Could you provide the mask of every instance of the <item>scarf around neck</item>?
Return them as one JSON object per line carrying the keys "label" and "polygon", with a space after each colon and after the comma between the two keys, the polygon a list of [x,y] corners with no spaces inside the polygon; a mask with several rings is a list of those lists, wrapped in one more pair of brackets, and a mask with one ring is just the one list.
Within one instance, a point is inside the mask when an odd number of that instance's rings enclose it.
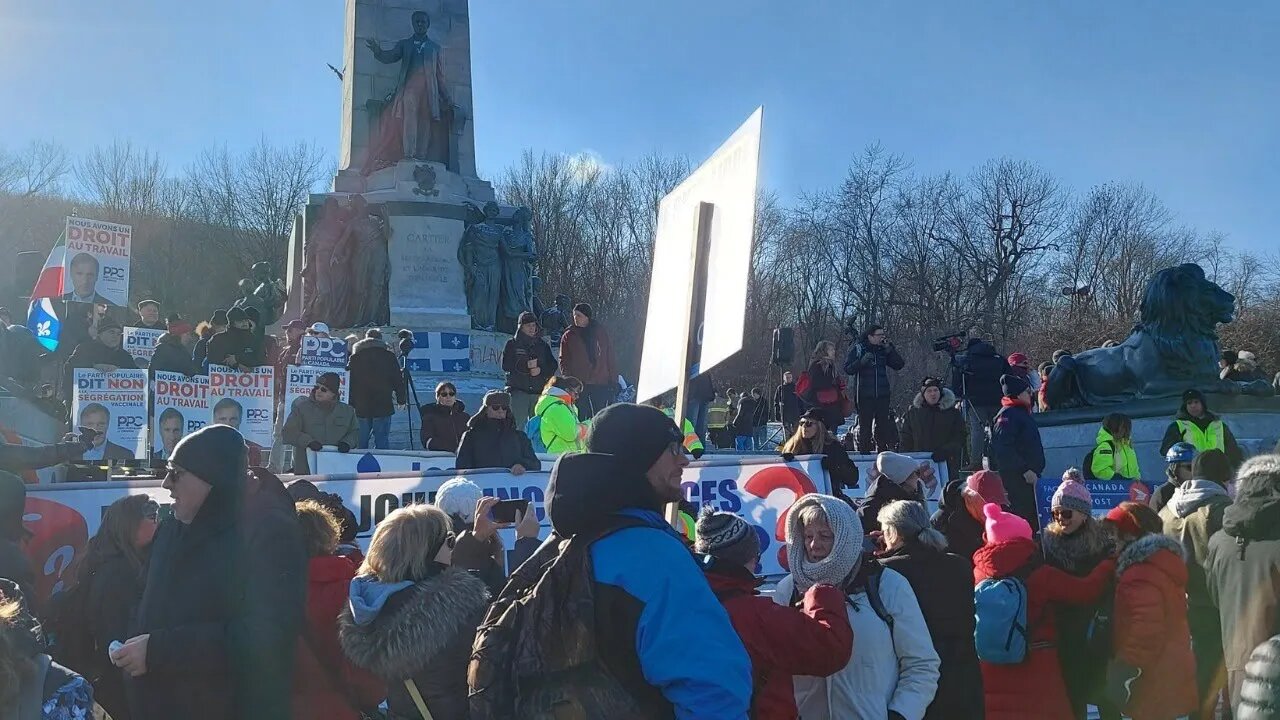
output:
{"label": "scarf around neck", "polygon": [[[827,584],[840,587],[857,571],[862,556],[863,540],[862,525],[857,515],[848,504],[836,497],[818,494],[807,494],[799,499],[787,513],[786,535],[788,564],[797,590],[802,593],[817,584]],[[801,511],[808,506],[819,506],[824,512],[835,538],[830,554],[820,561],[811,562],[806,559],[804,544],[804,528],[800,519]]]}

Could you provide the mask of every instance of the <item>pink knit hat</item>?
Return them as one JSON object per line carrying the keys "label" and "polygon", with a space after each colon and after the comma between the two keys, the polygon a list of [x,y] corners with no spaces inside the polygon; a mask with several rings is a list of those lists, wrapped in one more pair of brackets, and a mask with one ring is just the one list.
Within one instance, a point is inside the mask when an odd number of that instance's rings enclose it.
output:
{"label": "pink knit hat", "polygon": [[990,545],[1020,539],[1030,540],[1032,536],[1032,531],[1028,522],[1019,516],[1003,511],[1000,506],[993,503],[989,503],[983,506],[983,513],[986,518],[985,527],[986,542]]}
{"label": "pink knit hat", "polygon": [[1073,468],[1064,473],[1063,480],[1052,497],[1051,509],[1064,508],[1083,513],[1087,515],[1092,513],[1092,500],[1090,492],[1080,479],[1078,470]]}

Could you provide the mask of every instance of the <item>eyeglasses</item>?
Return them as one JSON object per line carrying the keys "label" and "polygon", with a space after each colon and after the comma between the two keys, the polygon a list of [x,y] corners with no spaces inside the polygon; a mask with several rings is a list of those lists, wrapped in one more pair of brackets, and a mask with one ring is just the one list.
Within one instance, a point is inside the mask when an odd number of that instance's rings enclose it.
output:
{"label": "eyeglasses", "polygon": [[1054,520],[1060,522],[1069,522],[1074,519],[1075,511],[1068,509],[1056,509],[1051,511],[1051,515]]}
{"label": "eyeglasses", "polygon": [[668,452],[677,457],[685,455],[685,449],[682,442],[671,442],[668,447]]}
{"label": "eyeglasses", "polygon": [[448,391],[442,391],[437,393],[437,397],[452,397],[456,396],[456,392]]}

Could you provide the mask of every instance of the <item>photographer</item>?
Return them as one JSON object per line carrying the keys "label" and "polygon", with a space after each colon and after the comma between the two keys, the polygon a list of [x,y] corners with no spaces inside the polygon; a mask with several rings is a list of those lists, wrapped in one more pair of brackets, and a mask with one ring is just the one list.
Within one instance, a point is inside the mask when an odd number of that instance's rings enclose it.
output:
{"label": "photographer", "polygon": [[877,448],[881,451],[889,449],[895,433],[891,431],[889,369],[900,370],[905,366],[905,361],[894,346],[886,340],[887,334],[881,325],[873,325],[868,328],[859,341],[850,349],[844,365],[844,370],[856,384],[854,399],[858,421],[857,452],[870,453],[877,451],[872,445],[873,421]]}
{"label": "photographer", "polygon": [[969,447],[968,464],[970,468],[980,469],[986,434],[1001,406],[1002,393],[1000,378],[1010,371],[1009,362],[990,344],[976,335],[968,340],[966,351],[952,356],[952,388],[956,395],[966,406],[966,421],[969,427]]}

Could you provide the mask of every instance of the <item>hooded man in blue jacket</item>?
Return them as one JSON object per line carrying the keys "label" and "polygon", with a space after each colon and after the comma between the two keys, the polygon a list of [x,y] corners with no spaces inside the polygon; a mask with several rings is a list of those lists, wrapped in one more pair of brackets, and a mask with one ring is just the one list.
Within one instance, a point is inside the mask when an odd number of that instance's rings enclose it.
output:
{"label": "hooded man in blue jacket", "polygon": [[710,720],[743,720],[748,714],[752,692],[751,665],[743,645],[690,551],[662,516],[663,504],[680,501],[682,470],[689,462],[684,452],[683,437],[670,418],[655,408],[630,404],[614,404],[595,416],[587,444],[588,452],[562,456],[548,485],[546,510],[556,534],[563,537],[596,532],[623,519],[635,525],[607,534],[589,546],[596,588],[596,634],[605,666],[644,710],[644,717]]}

